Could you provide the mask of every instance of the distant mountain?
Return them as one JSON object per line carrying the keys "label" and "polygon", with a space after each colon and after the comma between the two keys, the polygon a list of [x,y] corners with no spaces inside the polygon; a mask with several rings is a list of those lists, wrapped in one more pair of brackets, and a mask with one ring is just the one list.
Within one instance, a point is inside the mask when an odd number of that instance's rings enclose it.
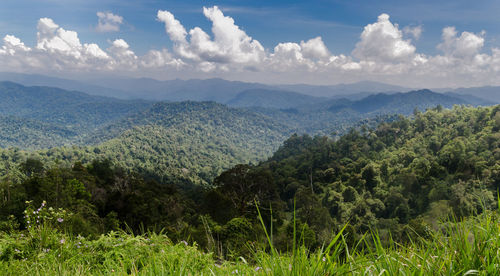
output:
{"label": "distant mountain", "polygon": [[322,97],[342,97],[355,100],[366,96],[369,94],[385,92],[383,93],[392,93],[409,91],[409,88],[372,81],[363,81],[349,84],[342,84],[325,86],[307,85],[303,84],[289,85],[279,85],[275,86],[285,90],[297,92],[311,96]]}
{"label": "distant mountain", "polygon": [[252,109],[296,129],[298,133],[320,134],[324,134],[328,135],[334,132],[338,134],[344,133],[361,121],[366,120],[373,125],[384,120],[392,120],[394,114],[411,115],[416,108],[422,111],[440,105],[446,108],[450,108],[454,105],[476,105],[463,99],[433,92],[429,90],[420,90],[404,93],[400,93],[386,94],[382,93],[371,95],[360,100],[336,99],[324,101],[314,104],[306,105],[285,109],[257,108]]}
{"label": "distant mountain", "polygon": [[497,104],[498,102],[493,101],[479,97],[468,94],[460,94],[452,92],[445,92],[444,95],[450,96],[452,97],[461,99],[467,102],[472,105],[477,106],[489,106]]}
{"label": "distant mountain", "polygon": [[451,92],[463,95],[469,95],[481,98],[487,101],[491,101],[495,103],[500,103],[500,86],[485,86],[483,87],[459,88],[459,89],[452,90]]}
{"label": "distant mountain", "polygon": [[84,92],[91,95],[95,95],[125,99],[130,98],[130,95],[123,91],[115,88],[97,86],[81,81],[72,80],[41,75],[35,74],[28,74],[5,72],[0,72],[0,81],[8,81],[18,83],[25,86],[40,86],[55,87],[66,90]]}
{"label": "distant mountain", "polygon": [[294,92],[316,97],[331,97],[335,98],[344,97],[353,100],[357,100],[370,94],[384,92],[386,93],[408,91],[408,88],[376,82],[366,81],[349,84],[343,84],[327,86],[298,84],[294,85],[273,85],[236,81],[229,81],[217,78],[209,79],[172,80],[162,81],[149,78],[123,78],[112,77],[77,81],[40,75],[33,75],[16,73],[0,72],[0,80],[11,81],[28,86],[50,86],[64,89],[81,91],[93,95],[99,95],[124,99],[142,99],[160,101],[183,101],[187,100],[202,101],[215,101],[221,103],[227,103],[243,91],[259,89]]}
{"label": "distant mountain", "polygon": [[272,87],[263,84],[242,82],[238,81],[229,81],[217,78],[209,79],[199,79],[183,80],[177,79],[173,80],[161,81],[147,78],[109,79],[93,80],[93,83],[101,86],[119,89],[124,91],[129,95],[134,98],[162,101],[184,101],[188,100],[197,101],[214,101],[220,103],[225,103],[233,98],[240,92],[251,89],[272,89]]}
{"label": "distant mountain", "polygon": [[383,93],[372,95],[357,101],[351,102],[353,103],[349,106],[354,110],[361,113],[394,113],[406,115],[411,114],[415,108],[424,111],[427,109],[440,105],[447,108],[451,108],[453,105],[468,104],[472,104],[463,99],[430,91],[430,90],[425,89],[423,90],[412,91],[405,93],[397,93],[388,95]]}
{"label": "distant mountain", "polygon": [[235,107],[255,107],[274,108],[285,109],[299,106],[315,104],[327,100],[323,98],[314,97],[294,92],[262,89],[254,89],[250,90],[246,90],[238,94],[232,99],[225,104]]}

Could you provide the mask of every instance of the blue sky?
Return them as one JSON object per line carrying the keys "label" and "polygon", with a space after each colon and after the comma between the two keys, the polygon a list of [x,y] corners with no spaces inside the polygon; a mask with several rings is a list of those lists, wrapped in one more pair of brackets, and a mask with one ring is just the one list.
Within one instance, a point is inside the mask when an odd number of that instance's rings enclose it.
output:
{"label": "blue sky", "polygon": [[[245,1],[171,1],[149,0],[135,1],[102,0],[2,0],[0,4],[0,36],[14,33],[28,44],[34,44],[36,40],[36,24],[39,18],[48,17],[67,29],[77,30],[82,40],[96,42],[104,45],[109,38],[123,38],[133,45],[136,52],[143,53],[152,48],[160,48],[170,43],[168,37],[162,32],[163,26],[154,18],[159,9],[168,10],[175,14],[187,28],[200,26],[209,31],[210,23],[201,15],[202,7],[217,5],[251,36],[257,39],[266,47],[273,47],[278,43],[284,41],[298,41],[321,35],[328,48],[335,52],[348,54],[353,48],[364,26],[372,22],[382,13],[388,13],[394,21],[402,25],[422,25],[424,29],[421,39],[415,44],[424,51],[430,53],[437,51],[435,45],[439,43],[442,27],[455,26],[459,29],[474,32],[487,31],[488,44],[500,45],[500,17],[500,1],[478,1],[462,0],[440,1],[401,1],[387,0],[377,1],[369,0],[359,1],[345,0],[299,1],[274,1],[264,0]],[[97,23],[96,11],[108,11],[123,16],[126,22],[119,33],[114,34],[98,33],[93,28]]]}
{"label": "blue sky", "polygon": [[[40,18],[49,18],[63,29],[76,32],[81,43],[95,43],[104,51],[117,39],[123,39],[138,57],[148,54],[149,51],[166,49],[181,62],[188,63],[185,57],[176,52],[174,43],[165,31],[167,22],[158,21],[157,14],[159,10],[168,11],[180,22],[187,32],[197,26],[213,38],[212,23],[203,13],[203,7],[212,7],[216,5],[224,15],[233,19],[236,25],[250,37],[260,43],[271,55],[277,45],[286,42],[299,43],[319,36],[331,55],[336,56],[344,55],[356,62],[379,60],[378,58],[371,59],[365,54],[352,54],[366,25],[375,23],[381,14],[389,14],[390,22],[403,34],[400,40],[411,41],[411,47],[415,46],[414,54],[421,54],[428,58],[447,54],[437,45],[442,44],[443,28],[453,26],[459,39],[463,32],[474,34],[482,39],[481,47],[475,54],[485,53],[493,58],[491,49],[500,47],[500,32],[499,27],[500,1],[468,1],[464,0],[438,1],[402,1],[386,0],[378,1],[368,0],[268,1],[261,0],[245,1],[172,1],[149,0],[137,1],[103,0],[1,0],[0,5],[0,37],[13,34],[28,47],[34,48],[37,44],[37,25]],[[123,18],[122,22],[118,25],[119,31],[100,32],[96,30],[98,23],[97,12],[106,12]],[[323,71],[322,83],[335,82],[362,80],[364,75],[368,79],[380,78],[370,70],[349,75],[345,72],[330,71],[334,75],[343,77],[331,78]],[[225,70],[236,71],[228,67],[217,64],[202,72],[185,68],[181,70],[185,76],[202,77],[220,76]],[[140,74],[160,78],[168,78],[177,74],[170,69],[168,76],[150,69],[140,70]],[[289,75],[284,72],[274,72],[279,81],[288,82],[294,79],[296,70]],[[417,27],[422,31],[420,36],[416,37],[404,31],[405,27],[412,28]],[[381,78],[386,81],[392,82],[402,76],[391,72]],[[446,85],[452,85],[462,77],[456,74],[446,77]],[[253,64],[247,64],[237,70],[245,73],[243,68],[258,68]],[[235,74],[229,74],[228,78],[247,80]],[[412,70],[406,70],[404,78],[411,78]],[[476,83],[481,84],[487,81],[479,79],[471,79]],[[305,82],[316,82],[318,78],[310,77]],[[17,71],[36,71],[34,68],[26,68]],[[248,80],[260,81],[257,74]],[[131,74],[131,72],[119,72],[115,70],[115,74]],[[401,63],[399,57],[391,63]],[[428,79],[432,84],[437,81]]]}

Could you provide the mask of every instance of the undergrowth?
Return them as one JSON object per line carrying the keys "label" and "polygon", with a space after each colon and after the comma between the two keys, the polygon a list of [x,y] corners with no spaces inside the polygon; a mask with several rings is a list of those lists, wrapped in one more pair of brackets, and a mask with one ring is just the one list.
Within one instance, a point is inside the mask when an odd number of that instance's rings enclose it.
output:
{"label": "undergrowth", "polygon": [[0,234],[0,275],[122,275],[126,274],[141,275],[275,275],[469,275],[497,275],[500,270],[500,227],[497,211],[488,211],[483,214],[460,221],[451,220],[442,224],[440,230],[431,232],[430,238],[411,240],[406,244],[399,244],[393,241],[382,242],[376,231],[367,234],[355,244],[349,244],[347,234],[342,230],[334,236],[331,242],[316,250],[308,250],[300,240],[301,232],[294,224],[294,234],[293,249],[289,252],[279,252],[273,245],[272,236],[268,235],[267,226],[260,219],[268,240],[267,248],[251,248],[254,256],[246,259],[242,257],[232,261],[221,261],[214,257],[212,253],[206,253],[195,245],[182,242],[175,244],[164,234],[148,233],[133,235],[122,231],[109,233],[94,239],[71,235],[51,224],[44,223],[25,231],[12,231]]}

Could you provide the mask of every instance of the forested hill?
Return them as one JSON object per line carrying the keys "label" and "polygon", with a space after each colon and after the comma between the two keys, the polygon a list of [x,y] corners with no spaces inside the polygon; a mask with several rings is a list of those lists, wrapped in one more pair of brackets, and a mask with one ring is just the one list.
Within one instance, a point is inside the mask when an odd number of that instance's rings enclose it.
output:
{"label": "forested hill", "polygon": [[[415,108],[424,111],[428,108],[434,107],[441,104],[443,107],[450,108],[454,105],[467,104],[472,104],[463,99],[433,92],[427,89],[425,90],[418,90],[405,93],[383,94],[370,95],[360,100],[352,102],[348,107],[358,112],[366,114],[367,113],[392,113],[408,115],[412,113]],[[333,105],[331,109],[338,109]]]}
{"label": "forested hill", "polygon": [[310,105],[324,102],[328,98],[314,97],[298,93],[285,91],[262,89],[254,89],[250,90],[246,90],[238,94],[232,99],[225,104],[235,107],[256,107],[273,108],[284,109],[297,107],[306,105]]}
{"label": "forested hill", "polygon": [[106,142],[96,146],[97,151],[124,167],[137,169],[142,172],[153,175],[167,176],[172,175],[186,178],[195,183],[208,183],[223,170],[239,163],[256,163],[270,156],[292,132],[290,128],[253,112],[236,109],[212,102],[183,102],[179,103],[157,103],[152,108],[133,116],[127,118],[100,131],[96,136]]}
{"label": "forested hill", "polygon": [[142,101],[127,101],[97,96],[93,96],[80,92],[63,90],[58,88],[37,86],[28,87],[10,82],[0,82],[0,115],[21,117],[65,126],[76,131],[82,131],[82,129],[95,128],[100,126],[116,118],[139,111],[150,105],[150,103]]}
{"label": "forested hill", "polygon": [[373,122],[381,122],[388,119],[387,117],[396,114],[411,115],[416,109],[422,111],[440,105],[449,109],[454,105],[471,105],[476,106],[485,102],[470,96],[468,102],[466,99],[438,93],[427,90],[418,90],[405,93],[400,93],[386,94],[382,93],[371,95],[359,100],[338,99],[328,100],[324,99],[316,102],[305,102],[305,104],[289,108],[272,108],[252,107],[250,109],[268,116],[277,121],[290,125],[297,129],[299,133],[307,133],[311,135],[329,135],[333,132],[340,134],[346,133],[354,125],[358,122],[365,119],[369,119]]}
{"label": "forested hill", "polygon": [[183,102],[179,103],[157,103],[149,109],[121,120],[97,132],[87,143],[93,143],[95,146],[67,147],[59,147],[31,152],[4,150],[5,160],[15,163],[22,162],[22,156],[28,156],[42,160],[47,164],[51,164],[55,161],[68,165],[80,160],[84,165],[93,160],[106,158],[123,168],[166,182],[181,182],[179,184],[208,184],[221,172],[239,163],[256,163],[269,157],[292,132],[289,127],[275,122],[264,116],[251,112],[232,108],[212,102]]}
{"label": "forested hill", "polygon": [[[366,129],[361,132],[351,131],[336,141],[327,137],[293,136],[266,162],[256,167],[238,167],[224,173],[216,180],[218,197],[227,199],[237,195],[238,183],[250,183],[236,200],[226,202],[227,206],[218,203],[217,208],[211,209],[213,217],[218,219],[244,215],[243,211],[228,214],[217,210],[249,210],[242,207],[256,196],[262,200],[262,206],[274,205],[273,215],[280,218],[280,206],[284,206],[284,212],[292,212],[295,198],[298,218],[313,230],[311,241],[327,242],[331,230],[349,224],[349,232],[361,234],[371,229],[378,229],[385,238],[390,229],[393,239],[404,239],[408,233],[407,224],[420,235],[426,235],[427,228],[438,220],[452,214],[459,217],[476,214],[486,209],[495,208],[497,191],[500,186],[500,106],[485,108],[455,107],[451,110],[435,108],[424,113],[416,113],[414,120],[403,117],[391,123],[383,123],[374,129]],[[263,194],[261,184],[257,180],[259,175],[263,176],[268,186]]]}
{"label": "forested hill", "polygon": [[83,138],[99,128],[116,120],[145,109],[153,103],[142,101],[128,101],[85,94],[80,92],[63,90],[58,88],[37,86],[29,87],[10,82],[0,82],[0,129],[0,147],[16,146],[26,149],[36,149],[75,144],[82,144]]}

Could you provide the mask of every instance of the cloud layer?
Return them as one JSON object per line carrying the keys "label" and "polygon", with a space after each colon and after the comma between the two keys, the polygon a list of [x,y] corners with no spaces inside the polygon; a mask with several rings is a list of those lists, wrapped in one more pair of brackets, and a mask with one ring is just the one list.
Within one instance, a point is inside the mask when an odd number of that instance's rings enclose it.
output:
{"label": "cloud layer", "polygon": [[[441,52],[435,56],[419,53],[413,42],[421,37],[423,30],[421,26],[406,26],[402,28],[396,23],[391,22],[389,14],[381,14],[375,22],[364,27],[351,54],[334,54],[333,50],[328,49],[320,36],[297,42],[282,42],[270,49],[264,48],[262,44],[239,27],[231,17],[224,15],[218,6],[203,8],[203,15],[213,24],[210,33],[198,27],[187,30],[170,11],[159,10],[155,18],[165,26],[165,33],[173,43],[172,49],[152,50],[141,56],[137,56],[127,42],[122,39],[113,40],[104,50],[94,43],[82,43],[75,31],[65,30],[49,18],[40,18],[37,27],[37,41],[35,46],[29,47],[13,35],[4,36],[0,52],[0,67],[2,71],[39,72],[83,72],[140,73],[162,78],[168,78],[181,76],[194,77],[226,76],[235,79],[280,82],[310,82],[331,83],[370,79],[374,79],[412,86],[451,86],[499,84],[496,77],[500,71],[500,48],[493,48],[487,54],[484,50],[485,33],[458,32],[454,27],[445,27],[442,31],[442,40],[436,47]],[[98,22],[96,30],[102,32],[118,31],[124,18],[109,12],[97,12]]]}

